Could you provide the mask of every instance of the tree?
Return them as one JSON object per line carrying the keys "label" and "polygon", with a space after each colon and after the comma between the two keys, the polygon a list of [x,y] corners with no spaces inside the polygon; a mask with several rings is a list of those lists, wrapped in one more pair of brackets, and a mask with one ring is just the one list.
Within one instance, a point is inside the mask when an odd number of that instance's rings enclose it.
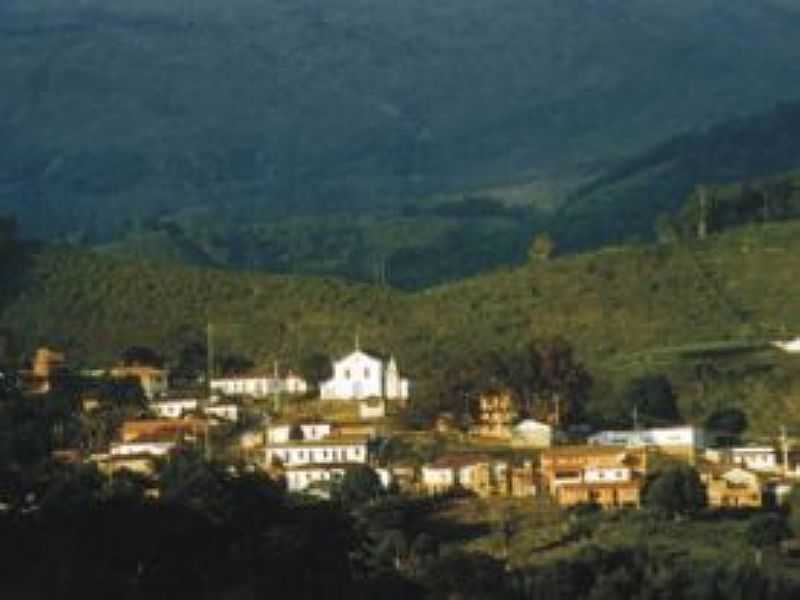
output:
{"label": "tree", "polygon": [[248,371],[254,367],[254,362],[247,357],[236,354],[230,354],[221,358],[220,362],[220,366],[223,376],[242,374]]}
{"label": "tree", "polygon": [[644,492],[644,502],[646,506],[654,508],[672,517],[678,517],[692,514],[706,506],[707,502],[706,490],[696,470],[688,465],[681,465],[668,468],[656,475],[654,479],[649,482]]}
{"label": "tree", "polygon": [[376,554],[391,564],[396,571],[401,571],[404,567],[405,563],[409,557],[409,549],[406,537],[402,530],[394,529],[385,532],[382,537],[378,545]]}
{"label": "tree", "polygon": [[639,423],[646,426],[674,424],[680,422],[681,418],[672,386],[668,378],[663,375],[650,375],[637,378],[630,382],[624,394],[624,405],[629,417],[636,413]]}
{"label": "tree", "polygon": [[180,351],[178,359],[178,364],[175,370],[179,377],[190,382],[205,374],[207,366],[207,348],[204,342],[194,341],[186,344]]}
{"label": "tree", "polygon": [[300,366],[300,370],[304,378],[314,386],[318,386],[320,382],[329,379],[332,375],[332,364],[330,358],[325,354],[318,352],[313,352],[302,359]]}
{"label": "tree", "polygon": [[746,414],[738,408],[724,408],[714,412],[706,419],[705,428],[711,432],[719,434],[725,437],[728,442],[735,444],[743,432],[747,429],[748,421]]}
{"label": "tree", "polygon": [[749,544],[755,548],[755,558],[756,564],[760,566],[762,561],[762,554],[764,549],[776,546],[789,536],[790,532],[785,520],[781,515],[774,513],[758,514],[750,519],[746,531],[746,536]]}
{"label": "tree", "polygon": [[359,465],[348,470],[336,490],[336,495],[341,502],[348,506],[356,506],[377,498],[383,494],[383,488],[379,476],[373,469],[365,465]]}
{"label": "tree", "polygon": [[800,537],[800,484],[795,484],[788,495],[785,502],[788,509],[788,525],[795,537]]}
{"label": "tree", "polygon": [[537,395],[545,400],[549,418],[557,425],[574,422],[580,418],[592,383],[590,374],[574,355],[572,347],[563,339],[557,338],[534,345],[540,367],[540,377]]}
{"label": "tree", "polygon": [[430,590],[433,598],[459,598],[475,600],[497,600],[513,597],[509,578],[504,563],[486,554],[456,551],[445,555],[431,564],[423,577],[423,583]]}
{"label": "tree", "polygon": [[151,348],[144,346],[133,345],[124,350],[121,357],[122,363],[126,366],[147,366],[159,368],[163,366],[163,358]]}

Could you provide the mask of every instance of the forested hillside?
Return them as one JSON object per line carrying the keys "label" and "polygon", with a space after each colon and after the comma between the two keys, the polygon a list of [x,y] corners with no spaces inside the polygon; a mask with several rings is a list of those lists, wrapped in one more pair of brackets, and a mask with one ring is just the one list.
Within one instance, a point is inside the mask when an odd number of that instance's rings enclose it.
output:
{"label": "forested hillside", "polygon": [[[114,251],[216,264],[373,278],[376,263],[390,262],[389,279],[410,287],[454,278],[521,257],[515,240],[486,261],[479,252],[457,257],[457,269],[414,278],[407,266],[470,244],[493,248],[507,238],[527,238],[578,184],[600,175],[619,161],[680,132],[771,108],[778,100],[800,98],[798,10],[783,0],[585,2],[581,0],[503,0],[499,2],[371,2],[368,7],[353,0],[282,2],[275,0],[160,2],[9,0],[0,4],[0,81],[4,82],[0,105],[0,212],[16,214],[26,235],[59,236],[94,244],[113,243]],[[648,231],[653,209],[670,207],[644,188],[642,193],[599,201],[582,196],[558,218],[562,248],[574,247]],[[539,207],[519,228],[509,218],[488,224],[457,218],[416,218],[396,224],[405,206],[449,193],[473,195],[513,185],[531,192],[513,202]],[[346,242],[331,261],[302,249],[316,237]],[[404,226],[422,232],[420,243],[382,246],[371,239],[402,236]],[[358,216],[353,229],[326,225],[331,215]],[[609,215],[627,225],[616,230]],[[697,182],[681,172],[680,181]]]}
{"label": "forested hillside", "polygon": [[755,225],[714,236],[705,241],[681,241],[666,245],[613,248],[549,261],[545,260],[413,294],[330,279],[229,272],[120,261],[60,247],[29,252],[27,264],[9,277],[0,324],[13,331],[19,349],[28,350],[40,342],[67,348],[74,365],[113,361],[128,345],[152,346],[173,362],[185,345],[203,342],[206,323],[214,322],[219,353],[240,353],[263,365],[278,357],[284,364],[301,365],[315,352],[333,356],[351,349],[356,331],[367,346],[396,354],[401,366],[416,380],[416,404],[425,412],[462,403],[448,388],[474,363],[519,354],[527,342],[561,336],[567,340],[595,378],[588,411],[612,417],[621,409],[615,402],[621,388],[638,375],[666,373],[678,388],[685,417],[697,420],[723,405],[745,406],[755,430],[765,427],[778,410],[800,424],[796,400],[800,391],[800,373],[794,359],[766,348],[765,341],[800,334],[800,315],[795,309],[798,287],[795,258],[800,250],[800,223]]}
{"label": "forested hillside", "polygon": [[[571,249],[595,247],[600,244],[635,238],[650,239],[656,233],[652,225],[657,215],[675,214],[697,186],[728,184],[773,176],[800,167],[800,103],[784,103],[770,112],[731,120],[706,130],[681,135],[621,162],[597,178],[578,188],[552,220],[554,232],[563,245]],[[753,220],[754,214],[742,214],[731,222],[739,224]],[[787,195],[776,190],[776,195]]]}

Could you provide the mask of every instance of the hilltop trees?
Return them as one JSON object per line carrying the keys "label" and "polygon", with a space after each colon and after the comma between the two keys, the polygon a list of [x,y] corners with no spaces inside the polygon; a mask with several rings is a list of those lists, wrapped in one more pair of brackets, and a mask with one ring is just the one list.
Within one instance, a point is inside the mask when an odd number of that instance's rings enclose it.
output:
{"label": "hilltop trees", "polygon": [[135,345],[127,348],[122,352],[121,359],[124,366],[144,366],[160,368],[163,364],[163,359],[156,351],[149,347],[143,346]]}
{"label": "hilltop trees", "polygon": [[592,385],[592,377],[581,361],[575,356],[572,346],[562,337],[531,341],[520,349],[505,352],[491,351],[462,360],[456,365],[449,365],[439,378],[441,387],[437,393],[438,404],[435,408],[469,416],[469,412],[466,407],[474,402],[483,392],[504,388],[510,390],[516,399],[523,414],[547,421],[564,424],[574,422],[581,416]]}
{"label": "hilltop trees", "polygon": [[510,356],[502,362],[498,375],[500,380],[513,390],[524,412],[539,419],[561,424],[573,422],[581,416],[592,384],[592,378],[588,371],[575,355],[572,346],[562,337],[531,342],[521,351]]}
{"label": "hilltop trees", "polygon": [[677,399],[669,379],[663,374],[639,377],[633,380],[628,384],[624,394],[624,408],[629,418],[635,413],[639,424],[647,426],[667,425],[680,422],[681,418],[676,401]]}

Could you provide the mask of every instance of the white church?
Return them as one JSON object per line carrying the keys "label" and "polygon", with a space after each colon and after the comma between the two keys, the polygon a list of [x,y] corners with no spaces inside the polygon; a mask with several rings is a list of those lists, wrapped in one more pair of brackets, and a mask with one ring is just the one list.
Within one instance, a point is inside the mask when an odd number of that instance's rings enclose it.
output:
{"label": "white church", "polygon": [[355,351],[333,363],[333,376],[320,384],[320,397],[324,400],[356,400],[368,398],[381,398],[389,400],[407,400],[409,396],[409,380],[400,376],[395,359],[391,357],[386,361],[361,350],[357,338]]}

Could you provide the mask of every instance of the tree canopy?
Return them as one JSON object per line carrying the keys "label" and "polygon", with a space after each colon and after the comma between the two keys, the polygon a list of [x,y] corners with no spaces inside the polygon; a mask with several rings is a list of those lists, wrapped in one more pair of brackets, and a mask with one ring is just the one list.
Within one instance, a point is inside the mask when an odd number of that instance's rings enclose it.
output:
{"label": "tree canopy", "polygon": [[665,469],[656,475],[647,485],[644,492],[644,502],[646,506],[656,509],[669,516],[676,516],[690,515],[705,507],[707,503],[706,491],[696,470],[688,465],[676,465]]}

